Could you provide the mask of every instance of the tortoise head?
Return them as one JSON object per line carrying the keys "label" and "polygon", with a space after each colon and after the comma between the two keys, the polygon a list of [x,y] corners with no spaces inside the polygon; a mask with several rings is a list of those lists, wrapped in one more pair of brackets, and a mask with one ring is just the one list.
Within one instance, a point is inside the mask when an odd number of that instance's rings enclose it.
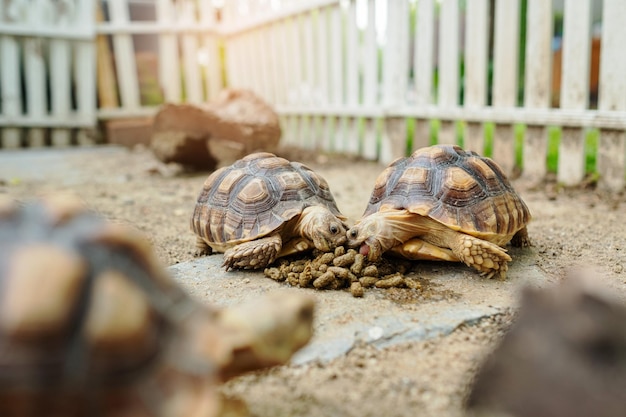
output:
{"label": "tortoise head", "polygon": [[379,260],[383,253],[397,245],[403,243],[403,234],[394,221],[388,213],[381,212],[377,212],[363,218],[347,231],[347,246],[353,248],[359,248],[359,253],[367,257],[368,261],[375,261]]}
{"label": "tortoise head", "polygon": [[303,212],[300,223],[301,230],[301,234],[312,241],[316,249],[326,252],[333,250],[337,247],[343,245],[346,241],[346,231],[347,227],[343,217],[333,214],[328,208],[320,206],[314,206],[306,208]]}

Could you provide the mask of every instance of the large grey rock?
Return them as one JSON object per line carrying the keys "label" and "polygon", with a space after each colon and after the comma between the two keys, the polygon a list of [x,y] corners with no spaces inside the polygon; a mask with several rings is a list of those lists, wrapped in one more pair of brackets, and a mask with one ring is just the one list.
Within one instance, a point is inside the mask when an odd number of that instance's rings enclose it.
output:
{"label": "large grey rock", "polygon": [[367,289],[364,298],[355,298],[347,291],[319,291],[311,289],[294,288],[285,283],[279,283],[265,277],[262,272],[238,271],[225,272],[221,267],[222,254],[202,258],[170,267],[175,279],[188,289],[191,294],[207,302],[223,305],[238,303],[271,291],[283,291],[286,297],[291,293],[306,292],[316,298],[316,315],[313,340],[293,357],[292,362],[296,364],[318,360],[325,361],[341,356],[360,343],[367,343],[381,348],[403,342],[426,339],[450,333],[460,325],[473,323],[485,317],[503,312],[515,306],[518,291],[525,286],[543,287],[548,279],[534,263],[534,253],[532,249],[511,249],[513,260],[506,281],[487,280],[460,264],[429,263],[425,262],[419,265],[414,272],[423,284],[423,297],[409,289]]}

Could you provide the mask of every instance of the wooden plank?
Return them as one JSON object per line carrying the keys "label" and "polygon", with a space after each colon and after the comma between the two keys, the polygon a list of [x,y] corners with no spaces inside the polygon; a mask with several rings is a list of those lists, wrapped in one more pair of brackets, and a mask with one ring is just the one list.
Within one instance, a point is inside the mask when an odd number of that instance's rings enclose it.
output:
{"label": "wooden plank", "polygon": [[[375,0],[367,0],[367,23],[364,34],[363,53],[363,106],[376,106],[378,102],[378,46],[376,36]],[[377,126],[376,119],[369,117],[364,120],[365,127],[362,150],[362,156],[367,159],[374,160],[378,159]]]}
{"label": "wooden plank", "polygon": [[373,161],[378,159],[378,119],[370,117],[365,119],[365,130],[363,140],[363,152],[362,154],[363,158],[368,159]]}
{"label": "wooden plank", "polygon": [[[626,60],[626,54],[623,53],[623,49],[626,44],[626,3],[621,0],[604,0],[603,6],[602,49],[600,61],[599,108],[603,110],[620,111],[626,110]],[[620,190],[624,187],[626,144],[626,135],[623,131],[611,131],[602,129],[600,137],[599,153],[597,160],[601,187],[611,190]]]}
{"label": "wooden plank", "polygon": [[[494,61],[493,96],[493,107],[512,108],[516,106],[517,95],[519,28],[520,0],[496,0],[495,5]],[[494,130],[493,158],[501,167],[507,175],[512,174],[515,161],[515,147],[513,125],[497,123]]]}
{"label": "wooden plank", "polygon": [[440,11],[441,21],[439,27],[439,102],[439,106],[444,107],[455,107],[458,105],[459,91],[459,19],[458,0],[443,0],[440,4]]}
{"label": "wooden plank", "polygon": [[[330,39],[332,40],[331,49],[331,58],[330,62],[331,68],[330,72],[331,92],[331,103],[335,105],[340,106],[345,103],[344,92],[344,88],[345,84],[344,79],[344,40],[342,28],[342,10],[340,5],[335,5],[329,10],[330,14]],[[347,144],[347,123],[342,117],[335,120],[334,142],[333,149],[337,152],[345,152]]]}
{"label": "wooden plank", "polygon": [[[119,101],[117,83],[112,55],[107,36],[103,35],[97,35],[96,39],[97,57],[97,85],[98,99],[100,108],[115,108],[119,107]],[[96,13],[96,22],[101,23],[104,19],[101,1],[97,2]]]}
{"label": "wooden plank", "polygon": [[[199,40],[197,35],[192,33],[187,33],[182,36],[182,48],[184,75],[184,81],[186,96],[186,101],[190,103],[200,103],[204,102],[203,85],[198,60],[198,46]],[[185,0],[180,5],[181,9],[180,18],[180,22],[186,25],[195,23],[196,10],[195,9],[195,1],[191,0]]]}
{"label": "wooden plank", "polygon": [[[588,107],[589,78],[590,64],[589,66],[592,11],[590,0],[565,0],[564,7],[564,26],[563,33],[561,87],[560,104],[562,108],[584,110]],[[583,128],[563,128],[559,148],[559,161],[557,175],[557,180],[566,185],[576,185],[585,177],[585,152],[584,147],[585,133]]]}
{"label": "wooden plank", "polygon": [[[178,103],[182,100],[182,89],[180,65],[177,35],[173,33],[164,31],[158,35],[159,51],[159,78],[165,102]],[[156,7],[156,16],[159,23],[164,24],[173,24],[175,21],[175,11],[171,0],[157,0]]]}
{"label": "wooden plank", "polygon": [[[36,118],[44,116],[46,112],[46,65],[44,55],[44,40],[35,38],[30,38],[23,41],[24,64],[25,68],[26,106],[26,112],[28,116]],[[45,130],[41,128],[30,128],[27,133],[26,141],[29,147],[45,146]]]}
{"label": "wooden plank", "polygon": [[[387,37],[384,50],[383,87],[383,105],[387,108],[398,107],[404,103],[408,76],[408,3],[391,0],[387,2]],[[385,125],[381,142],[380,161],[386,164],[405,154],[406,148],[406,121],[402,118],[387,118],[383,120]]]}
{"label": "wooden plank", "polygon": [[274,22],[270,27],[270,41],[271,55],[270,57],[272,64],[270,68],[274,90],[274,100],[273,105],[281,104],[285,104],[285,95],[286,91],[285,84],[287,83],[285,71],[286,71],[285,66],[281,60],[284,55],[284,51],[281,49],[284,47],[284,43],[281,37],[284,37],[284,33],[285,21]]}
{"label": "wooden plank", "polygon": [[[313,17],[314,10],[302,15],[303,52],[304,73],[305,87],[304,95],[306,105],[314,105],[317,101],[317,87],[315,71],[315,58],[314,60],[315,47]],[[335,40],[339,41],[340,37]]]}
{"label": "wooden plank", "polygon": [[415,76],[416,100],[417,106],[423,106],[432,103],[433,85],[433,78],[435,34],[434,26],[435,18],[435,4],[434,0],[420,0],[417,4],[417,19],[415,35],[415,46],[413,67]]}
{"label": "wooden plank", "polygon": [[291,42],[289,50],[290,54],[287,58],[293,64],[292,71],[292,82],[290,91],[291,103],[294,104],[300,105],[304,104],[302,98],[302,84],[304,84],[302,47],[303,43],[301,32],[300,20],[296,15],[291,22]]}
{"label": "wooden plank", "polygon": [[[133,110],[140,107],[140,99],[138,79],[132,36],[128,34],[117,34],[113,36],[113,41],[116,71],[122,107],[128,110]],[[125,0],[109,0],[109,6],[110,18],[112,22],[124,24],[129,23],[129,14],[128,5]]]}
{"label": "wooden plank", "polygon": [[[488,57],[489,25],[489,17],[490,11],[489,0],[468,0],[466,13],[465,60],[465,108],[481,108],[486,105],[487,95]],[[464,147],[483,155],[484,149],[484,130],[481,123],[467,122]]]}
{"label": "wooden plank", "polygon": [[[318,101],[317,105],[324,107],[330,103],[330,56],[331,52],[330,41],[330,8],[323,8],[318,10],[316,22],[316,54],[315,58],[316,66],[316,72],[318,84]],[[332,130],[333,118],[328,116],[319,116],[317,133],[318,137],[316,142],[318,147],[329,152],[333,150],[333,140],[334,136]]]}
{"label": "wooden plank", "polygon": [[274,104],[276,100],[275,95],[273,68],[272,51],[269,49],[272,47],[271,40],[271,33],[272,29],[270,25],[260,27],[258,40],[259,44],[259,50],[264,52],[261,58],[260,67],[261,78],[263,86],[262,92],[264,101],[265,100],[270,104]]}
{"label": "wooden plank", "polygon": [[[22,104],[22,98],[20,90],[21,81],[19,63],[19,48],[17,40],[11,36],[0,36],[0,98],[2,102],[2,115],[10,117],[18,116],[21,112]],[[20,129],[11,127],[4,127],[0,132],[0,145],[4,148],[17,148],[21,146],[21,133]]]}
{"label": "wooden plank", "polygon": [[[348,3],[346,19],[346,27],[345,31],[346,35],[346,104],[349,106],[357,106],[359,103],[359,79],[360,81],[359,66],[360,47],[359,40],[359,30],[357,26],[357,13],[356,0],[352,0]],[[352,155],[358,155],[360,148],[359,125],[359,119],[355,117],[351,117],[347,121],[346,143],[345,152]]]}
{"label": "wooden plank", "polygon": [[[201,44],[205,54],[207,55],[208,61],[204,68],[204,73],[206,97],[208,101],[215,99],[221,90],[223,82],[222,77],[220,54],[218,48],[218,37],[212,33],[207,33],[201,36]],[[212,29],[216,27],[217,23],[216,18],[216,9],[211,0],[199,0],[200,20],[201,25],[208,29]]]}
{"label": "wooden plank", "polygon": [[[525,107],[530,108],[546,109],[550,106],[551,78],[551,65],[553,26],[552,4],[543,0],[527,0],[526,37],[526,61],[524,99]],[[543,179],[547,171],[546,167],[547,145],[547,131],[545,126],[537,125],[531,125],[527,127],[523,150],[524,177],[532,181],[537,182]]]}
{"label": "wooden plank", "polygon": [[[90,40],[78,41],[73,43],[73,69],[75,88],[76,109],[73,115],[90,121],[90,126],[79,129],[76,134],[76,143],[80,146],[89,146],[95,144],[96,138],[95,130],[97,121],[96,117],[97,105],[97,84],[96,75],[100,68],[97,64],[95,37]],[[95,34],[94,28],[95,24],[94,16],[98,17],[95,2],[78,2],[77,7],[76,21],[79,26],[91,27],[91,32]],[[110,53],[107,42],[108,61],[101,63],[103,71],[108,71],[109,80],[113,75],[113,71]]]}
{"label": "wooden plank", "polygon": [[413,152],[418,149],[429,146],[430,144],[430,133],[431,129],[430,124],[430,120],[424,119],[415,119],[414,133],[413,138],[413,142],[411,152]]}
{"label": "wooden plank", "polygon": [[83,41],[74,43],[74,69],[76,88],[76,114],[87,119],[92,121],[92,127],[78,130],[76,141],[78,145],[83,146],[93,145],[95,142],[95,132],[97,103],[96,90],[96,47],[93,42]]}
{"label": "wooden plank", "polygon": [[[52,39],[49,44],[50,82],[52,113],[56,118],[65,119],[69,117],[71,104],[71,84],[70,80],[71,48],[69,41],[64,40]],[[71,145],[71,139],[70,130],[66,129],[53,129],[51,133],[51,145],[58,147],[63,147]]]}

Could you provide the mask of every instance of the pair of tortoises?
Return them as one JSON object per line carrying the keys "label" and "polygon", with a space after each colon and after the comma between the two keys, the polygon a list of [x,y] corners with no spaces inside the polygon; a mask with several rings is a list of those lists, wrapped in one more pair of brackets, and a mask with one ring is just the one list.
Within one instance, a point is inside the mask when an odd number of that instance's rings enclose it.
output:
{"label": "pair of tortoises", "polygon": [[257,269],[269,265],[277,258],[313,248],[328,251],[345,244],[356,248],[371,261],[376,261],[386,252],[412,260],[438,260],[462,262],[488,277],[505,277],[510,258],[503,246],[510,242],[517,246],[529,245],[526,227],[531,218],[528,208],[513,188],[501,169],[490,159],[452,145],[438,145],[417,150],[410,157],[396,159],[378,177],[363,217],[348,229],[325,180],[303,164],[286,160],[269,153],[255,153],[215,172],[208,177],[200,194],[191,219],[191,228],[197,236],[197,245],[202,253],[225,252],[224,263],[225,268]]}
{"label": "pair of tortoises", "polygon": [[312,333],[313,301],[299,294],[271,295],[251,303],[216,310],[192,300],[167,274],[157,261],[146,240],[131,229],[108,222],[88,210],[76,198],[56,197],[21,205],[0,195],[0,417],[132,416],[155,417],[207,417],[247,415],[243,402],[222,398],[217,389],[217,384],[243,372],[284,363],[294,352],[308,341]]}

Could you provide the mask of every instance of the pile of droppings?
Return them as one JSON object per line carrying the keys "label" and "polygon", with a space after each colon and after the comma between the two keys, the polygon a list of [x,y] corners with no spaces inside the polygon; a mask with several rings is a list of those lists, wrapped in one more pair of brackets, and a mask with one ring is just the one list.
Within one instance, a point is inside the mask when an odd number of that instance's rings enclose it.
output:
{"label": "pile of droppings", "polygon": [[369,287],[386,288],[402,287],[416,289],[420,289],[421,285],[418,281],[404,276],[411,265],[409,261],[396,260],[392,263],[384,258],[377,262],[370,262],[355,250],[341,246],[336,248],[334,252],[313,251],[314,259],[279,259],[276,266],[266,268],[264,272],[266,276],[277,281],[285,281],[294,286],[305,288],[314,288],[319,290],[328,289],[334,290],[348,288],[354,297],[363,297],[364,289]]}

